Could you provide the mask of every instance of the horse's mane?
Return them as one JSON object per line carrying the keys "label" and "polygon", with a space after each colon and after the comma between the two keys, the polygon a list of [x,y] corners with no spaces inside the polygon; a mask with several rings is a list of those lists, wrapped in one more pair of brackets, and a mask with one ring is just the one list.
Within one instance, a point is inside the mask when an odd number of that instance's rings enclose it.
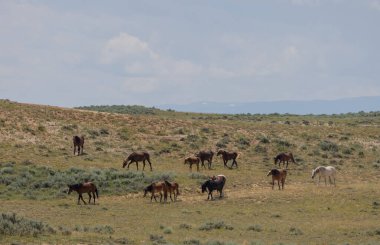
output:
{"label": "horse's mane", "polygon": [[172,184],[166,180],[165,181],[164,180],[165,184],[171,187],[172,187]]}
{"label": "horse's mane", "polygon": [[81,187],[82,187],[82,183],[80,183],[76,184],[70,185],[70,188],[77,189]]}

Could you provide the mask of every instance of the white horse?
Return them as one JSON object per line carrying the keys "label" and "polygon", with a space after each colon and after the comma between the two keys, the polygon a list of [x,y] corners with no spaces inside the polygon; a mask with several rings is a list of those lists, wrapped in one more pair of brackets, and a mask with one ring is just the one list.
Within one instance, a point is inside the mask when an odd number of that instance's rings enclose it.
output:
{"label": "white horse", "polygon": [[316,168],[312,171],[312,180],[318,173],[319,178],[318,185],[320,182],[320,180],[322,176],[324,177],[325,181],[325,185],[327,185],[326,177],[328,176],[329,180],[329,183],[332,184],[332,178],[333,180],[334,185],[336,185],[335,182],[335,178],[336,172],[337,172],[335,168],[331,166],[323,167],[325,166],[320,166]]}

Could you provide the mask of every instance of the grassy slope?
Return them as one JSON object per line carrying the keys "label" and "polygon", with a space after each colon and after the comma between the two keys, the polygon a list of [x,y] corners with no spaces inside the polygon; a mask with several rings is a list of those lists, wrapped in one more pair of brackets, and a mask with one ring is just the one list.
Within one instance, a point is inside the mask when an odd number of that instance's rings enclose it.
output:
{"label": "grassy slope", "polygon": [[[97,243],[124,241],[118,239],[126,237],[138,244],[151,244],[150,235],[162,235],[167,242],[178,244],[185,240],[196,239],[201,241],[222,240],[248,244],[249,241],[258,240],[264,243],[340,243],[347,242],[360,243],[379,240],[378,229],[379,209],[372,203],[380,201],[379,166],[380,137],[379,133],[380,117],[365,115],[327,116],[256,115],[250,116],[243,115],[233,116],[194,114],[170,112],[159,112],[154,115],[123,115],[16,103],[0,100],[0,162],[15,162],[16,169],[28,166],[41,165],[64,171],[72,167],[87,169],[98,168],[102,169],[115,168],[121,170],[122,159],[133,150],[144,149],[152,154],[154,174],[172,172],[181,186],[182,195],[179,202],[166,205],[152,203],[140,195],[121,191],[118,195],[102,193],[99,206],[77,206],[74,195],[64,198],[39,197],[34,201],[16,194],[0,200],[1,212],[15,212],[25,217],[43,221],[54,227],[62,226],[74,232],[70,235],[57,234],[45,236],[16,238],[19,241],[38,243],[42,241],[63,243],[86,242]],[[202,174],[209,175],[222,173],[227,176],[226,199],[209,202],[204,201],[206,196],[199,193],[199,180],[190,178],[188,167],[183,165],[183,158],[201,149],[217,149],[217,144],[231,150],[239,151],[239,170],[224,170],[220,159],[214,159],[214,170],[202,170]],[[266,173],[273,165],[271,158],[280,151],[292,151],[296,157],[298,165],[292,165],[285,192],[271,191]],[[339,167],[338,187],[334,188],[315,185],[310,178],[311,169],[321,164],[329,164]],[[85,156],[72,156],[71,140],[74,134],[86,135]],[[91,227],[98,225],[110,225],[115,231],[112,235],[103,233],[74,231],[76,225]],[[210,221],[215,223],[223,221],[234,229],[202,231],[197,228]],[[327,141],[338,147],[338,151],[323,151],[323,141]],[[248,227],[255,225],[261,227],[261,231],[247,231]],[[15,237],[0,237],[2,243],[13,241]],[[171,227],[172,233],[167,235],[160,226]],[[180,229],[180,224],[189,224],[192,229]],[[0,192],[6,192],[7,186],[0,184]],[[303,120],[310,121],[309,125],[304,125]],[[131,171],[135,171],[135,166],[131,166]],[[7,175],[2,173],[1,178]]]}

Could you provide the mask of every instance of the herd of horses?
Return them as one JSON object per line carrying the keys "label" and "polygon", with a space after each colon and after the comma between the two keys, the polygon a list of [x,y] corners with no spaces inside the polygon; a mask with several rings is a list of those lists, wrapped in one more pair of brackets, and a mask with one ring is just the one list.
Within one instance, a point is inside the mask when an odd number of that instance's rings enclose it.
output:
{"label": "herd of horses", "polygon": [[[172,201],[176,201],[179,194],[179,186],[177,182],[170,182],[166,180],[152,183],[145,188],[144,189],[144,198],[149,191],[151,194],[151,201],[153,201],[153,197],[157,203],[156,197],[160,195],[160,201],[161,203],[163,198],[166,203],[168,194],[171,200]],[[274,189],[275,181],[277,181],[279,190],[284,189],[285,182],[288,171],[288,167],[289,161],[295,163],[296,163],[292,153],[281,153],[274,157],[274,164],[281,166],[286,169],[271,169],[266,176],[272,176],[272,189]],[[223,196],[223,191],[226,181],[226,177],[223,175],[209,177],[201,186],[201,193],[208,192],[208,196],[207,200],[214,199],[212,193],[215,189],[219,194],[221,199]],[[211,169],[212,161],[214,156],[214,152],[210,150],[206,151],[201,151],[184,159],[184,164],[189,164],[190,171],[192,169],[192,165],[197,165],[197,171],[201,170],[199,165],[205,169],[205,161],[207,161],[208,169]],[[68,185],[69,189],[68,194],[75,190],[78,194],[78,205],[81,199],[85,205],[86,203],[81,195],[88,192],[90,204],[92,198],[95,205],[95,198],[99,198],[98,191],[95,185],[91,182],[86,182],[72,185]],[[131,163],[136,163],[137,170],[139,170],[138,163],[143,162],[143,172],[145,167],[146,161],[149,163],[150,169],[152,171],[152,164],[150,160],[150,156],[148,152],[142,151],[140,152],[132,152],[123,162],[123,168],[127,167],[128,170]],[[319,166],[313,170],[311,178],[314,179],[317,174],[319,178],[318,185],[322,177],[325,179],[325,185],[327,185],[327,176],[330,184],[335,184],[336,169],[331,166]],[[218,150],[216,156],[222,156],[224,167],[232,169],[234,165],[238,169],[237,159],[239,155],[237,152],[230,152],[223,150]],[[74,156],[77,148],[78,155],[83,154],[84,136],[73,136]],[[231,159],[232,161],[231,166],[226,165]]]}

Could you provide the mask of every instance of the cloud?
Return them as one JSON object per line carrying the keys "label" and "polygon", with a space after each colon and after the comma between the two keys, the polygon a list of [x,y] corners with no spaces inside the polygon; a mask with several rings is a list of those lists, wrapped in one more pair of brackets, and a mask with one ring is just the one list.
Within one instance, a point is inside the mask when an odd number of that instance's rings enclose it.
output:
{"label": "cloud", "polygon": [[117,62],[121,60],[127,60],[131,58],[140,57],[152,59],[158,59],[159,55],[151,50],[146,42],[142,41],[138,38],[127,33],[121,33],[116,37],[114,37],[108,40],[103,50],[102,58],[103,58],[102,62],[108,63]]}

